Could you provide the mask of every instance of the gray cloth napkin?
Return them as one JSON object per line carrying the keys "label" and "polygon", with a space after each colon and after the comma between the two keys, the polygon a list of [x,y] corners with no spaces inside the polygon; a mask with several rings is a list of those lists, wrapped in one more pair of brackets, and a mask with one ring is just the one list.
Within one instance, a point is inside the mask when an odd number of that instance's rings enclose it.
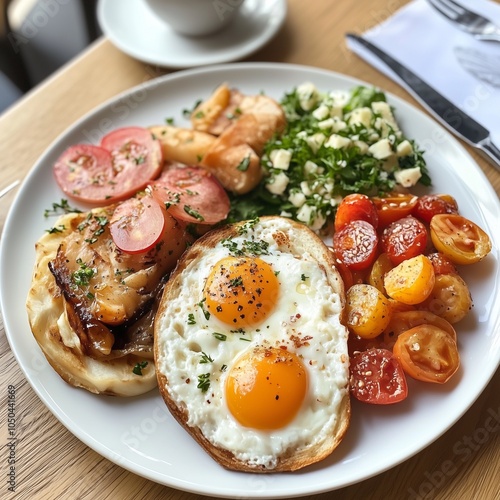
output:
{"label": "gray cloth napkin", "polygon": [[[425,0],[414,0],[403,7],[388,19],[366,32],[363,36],[406,66],[491,132],[493,141],[500,146],[500,43],[478,41],[454,25],[437,11]],[[457,0],[463,5],[478,13],[484,14],[500,26],[500,4],[487,0]],[[349,47],[366,61],[398,82],[402,84],[393,73],[382,65],[362,47],[348,41]]]}

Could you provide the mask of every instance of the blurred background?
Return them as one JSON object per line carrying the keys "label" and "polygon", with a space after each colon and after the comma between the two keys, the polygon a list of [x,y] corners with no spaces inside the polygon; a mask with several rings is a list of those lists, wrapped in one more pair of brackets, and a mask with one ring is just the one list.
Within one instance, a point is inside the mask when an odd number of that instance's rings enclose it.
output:
{"label": "blurred background", "polygon": [[45,79],[80,52],[101,34],[96,18],[96,8],[97,0],[0,0],[1,13],[0,26],[0,113],[6,109],[25,93]]}

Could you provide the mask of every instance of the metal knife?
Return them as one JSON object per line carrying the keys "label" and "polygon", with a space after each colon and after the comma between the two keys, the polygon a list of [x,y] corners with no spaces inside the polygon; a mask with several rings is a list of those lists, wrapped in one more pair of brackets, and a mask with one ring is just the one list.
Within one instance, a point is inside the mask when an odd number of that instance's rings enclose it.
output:
{"label": "metal knife", "polygon": [[444,97],[414,73],[370,42],[360,36],[350,33],[345,36],[350,40],[357,42],[368,50],[396,74],[409,88],[410,93],[434,116],[449,129],[470,145],[479,149],[494,167],[500,170],[500,150],[492,143],[490,132],[484,127]]}

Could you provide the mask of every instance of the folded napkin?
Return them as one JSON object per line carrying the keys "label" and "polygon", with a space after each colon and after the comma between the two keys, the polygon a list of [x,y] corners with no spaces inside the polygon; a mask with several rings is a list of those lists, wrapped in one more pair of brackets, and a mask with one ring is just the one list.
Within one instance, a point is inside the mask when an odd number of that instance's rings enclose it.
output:
{"label": "folded napkin", "polygon": [[[387,20],[366,32],[363,36],[406,66],[470,116],[489,130],[496,145],[500,146],[500,42],[477,41],[470,35],[461,30],[438,12],[425,0],[414,0],[403,7]],[[500,4],[486,0],[457,0],[463,5],[478,13],[483,14],[500,26]],[[369,63],[405,87],[392,71],[386,68],[357,43],[348,41],[349,47]]]}

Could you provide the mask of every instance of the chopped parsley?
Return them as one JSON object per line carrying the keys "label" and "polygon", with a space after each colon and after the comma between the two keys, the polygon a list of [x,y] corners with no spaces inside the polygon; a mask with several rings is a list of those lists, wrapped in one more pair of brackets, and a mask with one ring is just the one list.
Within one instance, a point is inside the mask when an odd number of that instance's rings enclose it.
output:
{"label": "chopped parsley", "polygon": [[60,203],[52,203],[52,208],[44,210],[44,217],[48,218],[47,217],[55,215],[71,213],[81,213],[81,210],[77,209],[78,208],[71,207],[66,199],[61,199]]}
{"label": "chopped parsley", "polygon": [[200,364],[205,364],[210,363],[214,361],[212,357],[203,352],[200,354],[202,355],[200,360]]}
{"label": "chopped parsley", "polygon": [[147,361],[137,362],[132,371],[133,371],[134,374],[142,376],[143,375],[142,370],[145,369],[148,364],[148,362]]}
{"label": "chopped parsley", "polygon": [[188,325],[192,325],[196,324],[196,321],[193,313],[189,313],[188,315],[188,319],[187,323]]}
{"label": "chopped parsley", "polygon": [[222,341],[226,341],[227,339],[227,335],[217,332],[213,332],[212,334],[217,340]]}
{"label": "chopped parsley", "polygon": [[62,233],[66,229],[65,225],[61,225],[55,226],[45,231],[50,234]]}
{"label": "chopped parsley", "polygon": [[203,373],[205,374],[200,374],[198,377],[198,381],[197,388],[201,389],[202,392],[207,392],[210,386],[210,373]]}
{"label": "chopped parsley", "polygon": [[96,269],[91,267],[80,259],[75,262],[80,266],[78,270],[72,273],[71,277],[74,284],[79,287],[84,287],[89,285],[92,278],[96,273]]}
{"label": "chopped parsley", "polygon": [[205,310],[204,306],[204,302],[207,300],[205,298],[197,304],[201,309],[203,313],[206,320],[209,320],[211,315],[209,311]]}
{"label": "chopped parsley", "polygon": [[184,205],[184,211],[189,215],[200,221],[204,221],[205,219],[200,213],[188,205]]}
{"label": "chopped parsley", "polygon": [[248,170],[250,163],[250,156],[248,155],[240,162],[236,168],[238,170],[244,172]]}

